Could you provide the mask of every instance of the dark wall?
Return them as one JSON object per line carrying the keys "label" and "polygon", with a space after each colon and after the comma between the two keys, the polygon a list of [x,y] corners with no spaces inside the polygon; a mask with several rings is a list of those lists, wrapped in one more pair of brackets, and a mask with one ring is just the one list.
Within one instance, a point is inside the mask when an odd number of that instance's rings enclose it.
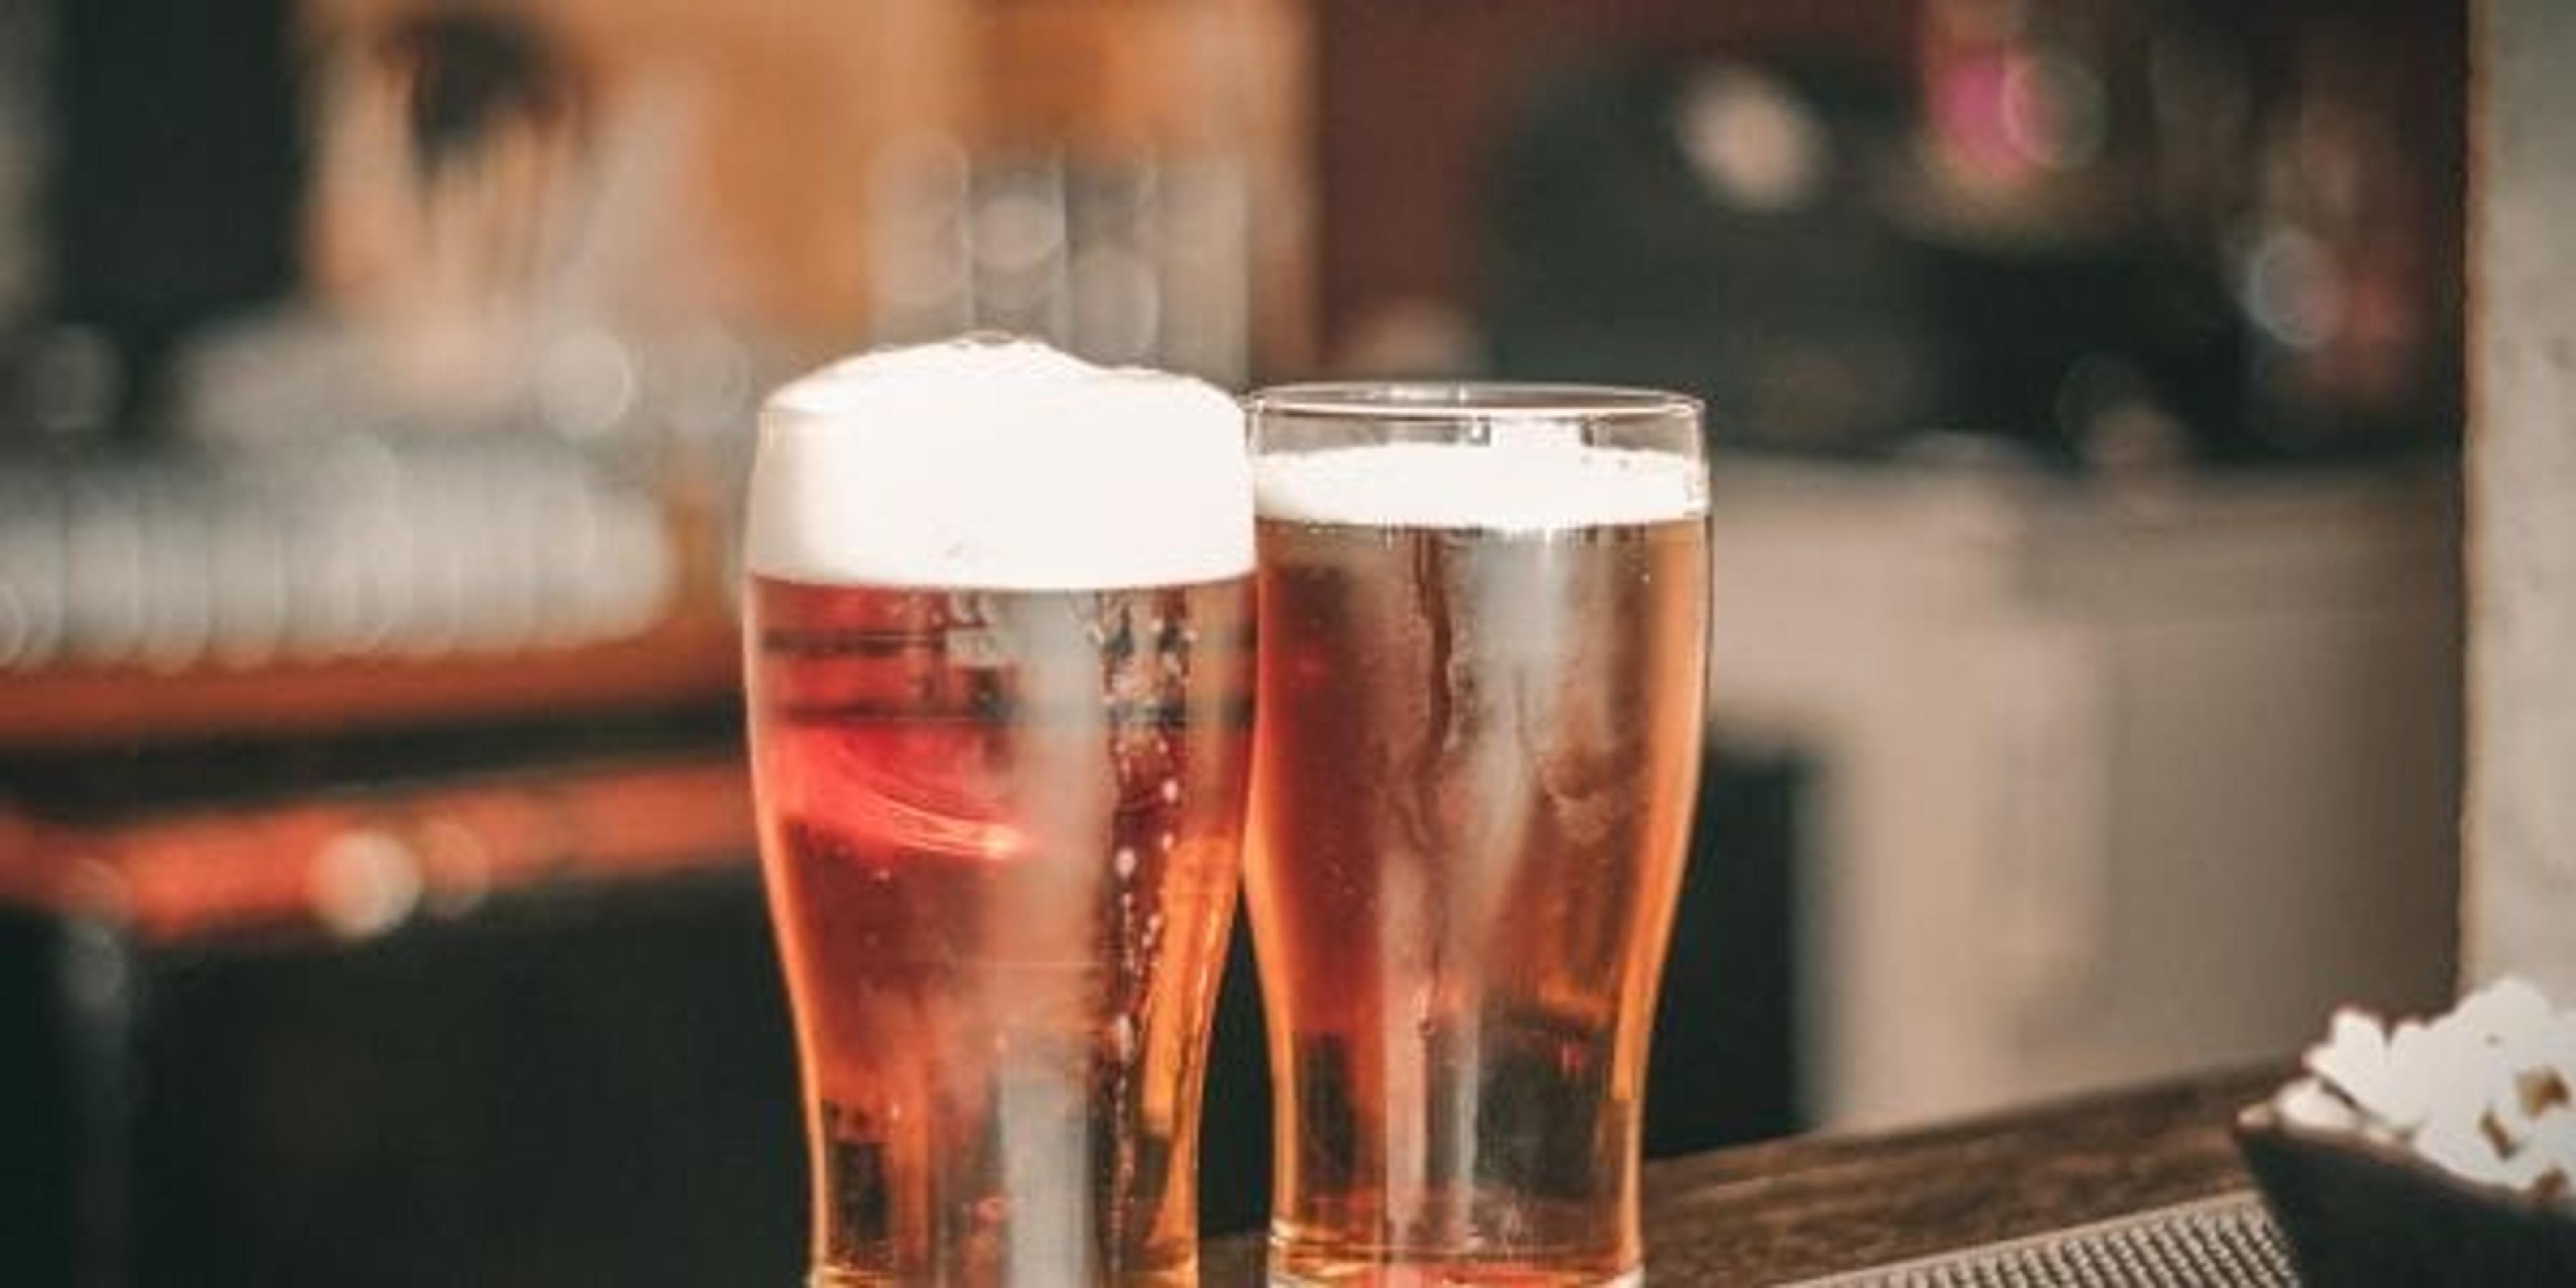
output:
{"label": "dark wall", "polygon": [[359,945],[307,940],[201,946],[134,957],[135,1013],[122,1155],[95,1165],[126,1176],[122,1248],[132,1284],[155,1286],[485,1285],[791,1283],[802,1269],[804,1211],[791,1044],[769,952],[757,875],[746,869],[711,877],[513,897],[463,919],[422,918],[398,933]]}
{"label": "dark wall", "polygon": [[[96,926],[0,908],[0,1123],[22,1125],[0,1156],[0,1261],[32,1285],[115,1286],[482,1285],[792,1283],[804,1251],[804,1175],[791,1042],[756,871],[748,864],[702,875],[524,889],[456,915],[422,914],[390,934],[349,943],[306,934],[141,946]],[[1658,1024],[1647,1113],[1648,1153],[1675,1154],[1795,1129],[1790,888],[1801,771],[1789,763],[1715,760],[1707,773]],[[1213,1235],[1258,1229],[1267,1209],[1269,1094],[1249,934],[1237,932],[1210,1057],[1202,1179],[1204,1228]]]}
{"label": "dark wall", "polygon": [[1315,29],[1315,182],[1317,187],[1319,296],[1328,353],[1375,307],[1407,299],[1471,301],[1480,296],[1478,256],[1485,212],[1478,208],[1493,150],[1520,112],[1525,89],[1572,64],[1646,46],[1673,57],[1729,50],[1831,50],[1836,59],[1905,82],[1922,0],[1781,0],[1720,4],[1672,0],[1445,0],[1394,5],[1368,0],[1317,0],[1311,7]]}
{"label": "dark wall", "polygon": [[53,0],[58,130],[51,183],[56,313],[66,320],[97,326],[115,339],[132,369],[148,380],[171,341],[187,329],[238,307],[286,295],[294,278],[306,132],[297,114],[300,65],[293,48],[293,0]]}

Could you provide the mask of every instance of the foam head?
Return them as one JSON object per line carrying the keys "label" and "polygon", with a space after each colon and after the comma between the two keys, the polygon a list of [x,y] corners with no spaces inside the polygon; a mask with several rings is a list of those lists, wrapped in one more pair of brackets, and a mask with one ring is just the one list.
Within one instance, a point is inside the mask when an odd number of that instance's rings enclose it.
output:
{"label": "foam head", "polygon": [[1156,371],[1099,368],[1032,341],[974,337],[944,343],[871,352],[826,367],[778,389],[764,404],[750,496],[745,562],[753,573],[808,583],[1033,590],[1111,588],[1193,583],[1242,575],[1252,564],[1250,475],[1237,402],[1205,383]]}
{"label": "foam head", "polygon": [[[1259,512],[1267,517],[1308,523],[1530,532],[1695,519],[1707,511],[1706,477],[1699,461],[1671,453],[1590,445],[1563,436],[1496,433],[1487,444],[1402,442],[1262,456],[1256,464]],[[1555,431],[1565,425],[1528,426]]]}

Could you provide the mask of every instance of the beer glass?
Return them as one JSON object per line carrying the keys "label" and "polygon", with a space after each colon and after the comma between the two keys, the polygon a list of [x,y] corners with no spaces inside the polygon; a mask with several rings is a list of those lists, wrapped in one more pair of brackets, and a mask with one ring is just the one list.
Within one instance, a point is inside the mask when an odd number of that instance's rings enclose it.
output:
{"label": "beer glass", "polygon": [[1698,404],[1678,395],[1580,386],[1394,385],[1280,387],[1251,398],[1260,594],[1256,745],[1247,877],[1275,1083],[1276,1156],[1268,1274],[1273,1285],[1633,1284],[1641,1273],[1637,1186],[1641,1093],[1654,1003],[1687,842],[1701,746],[1707,612],[1706,481]]}
{"label": "beer glass", "polygon": [[1233,905],[1248,768],[1253,609],[1250,490],[1239,405],[1209,387],[1143,372],[1103,372],[1032,344],[979,340],[859,358],[784,388],[764,404],[746,538],[749,732],[767,896],[793,1012],[810,1148],[813,1286],[1194,1283],[1196,1130],[1206,1034]]}

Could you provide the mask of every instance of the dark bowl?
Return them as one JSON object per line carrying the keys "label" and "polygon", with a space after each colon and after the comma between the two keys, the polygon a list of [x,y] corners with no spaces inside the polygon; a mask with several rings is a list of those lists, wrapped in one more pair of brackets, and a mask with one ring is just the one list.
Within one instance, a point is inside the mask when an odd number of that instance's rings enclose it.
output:
{"label": "dark bowl", "polygon": [[2471,1285],[2510,1288],[2576,1285],[2576,1207],[2462,1181],[2401,1150],[2363,1140],[2292,1129],[2283,1124],[2270,1104],[2258,1104],[2238,1115],[2235,1138],[2309,1288],[2338,1288],[2349,1285]]}

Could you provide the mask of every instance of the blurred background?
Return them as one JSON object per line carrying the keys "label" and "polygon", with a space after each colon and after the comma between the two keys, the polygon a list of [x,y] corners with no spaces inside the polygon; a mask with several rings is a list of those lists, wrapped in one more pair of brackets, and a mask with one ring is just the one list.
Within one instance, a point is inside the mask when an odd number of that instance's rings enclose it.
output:
{"label": "blurred background", "polygon": [[[801,1264],[802,1186],[790,1047],[762,915],[738,741],[733,537],[756,400],[777,380],[847,349],[989,326],[1243,386],[1311,375],[1496,375],[1672,385],[1705,397],[1717,456],[1711,761],[1656,1045],[1649,1149],[1663,1154],[1811,1128],[1910,1122],[2289,1051],[2343,998],[2417,1008],[2447,997],[2456,959],[2464,17],[2459,3],[2175,0],[1422,0],[736,0],[0,0],[0,1263],[32,1284],[785,1283]],[[1240,935],[1211,1074],[1206,1210],[1215,1230],[1258,1221],[1267,1148],[1258,1023]]]}

